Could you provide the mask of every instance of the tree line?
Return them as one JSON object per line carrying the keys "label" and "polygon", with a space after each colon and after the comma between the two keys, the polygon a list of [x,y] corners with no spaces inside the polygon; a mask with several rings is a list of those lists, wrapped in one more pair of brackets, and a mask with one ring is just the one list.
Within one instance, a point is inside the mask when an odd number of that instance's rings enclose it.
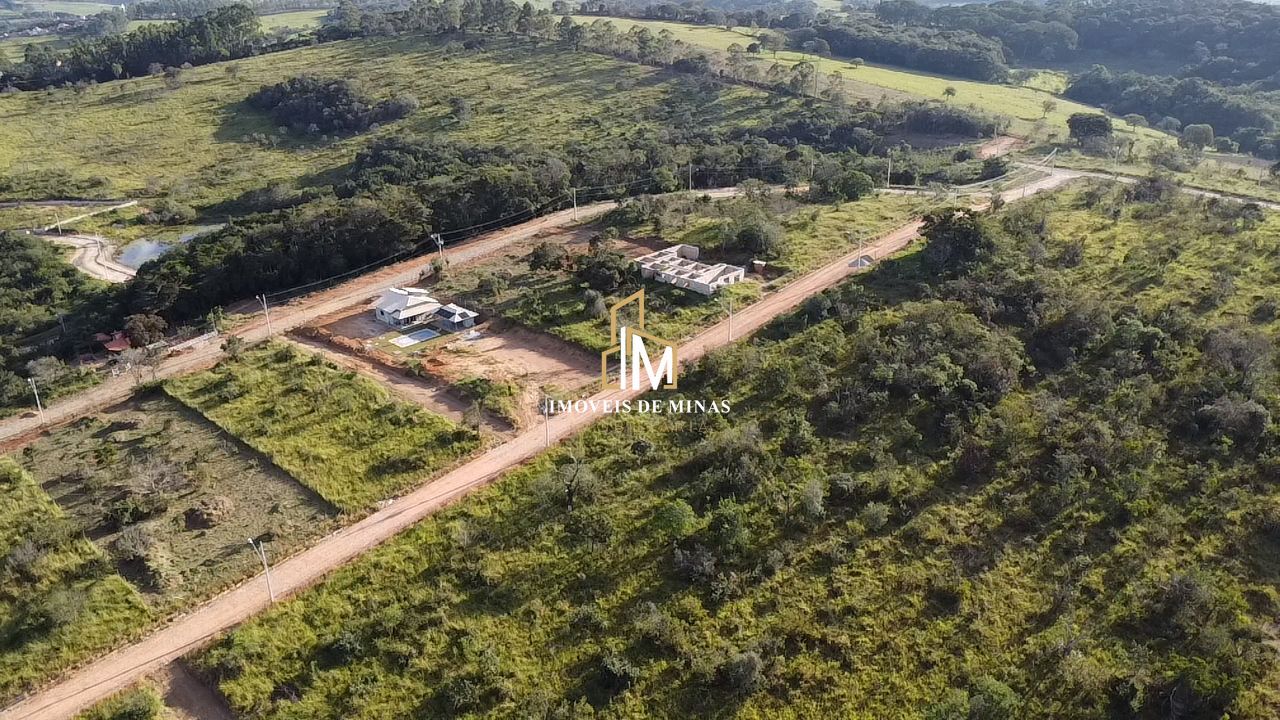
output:
{"label": "tree line", "polygon": [[28,46],[23,61],[12,68],[10,80],[17,88],[28,89],[88,81],[103,82],[123,78],[156,74],[165,68],[202,64],[247,56],[259,50],[262,38],[258,20],[252,9],[243,5],[230,5],[191,19],[168,23],[146,25],[124,34],[92,39],[79,39],[67,51],[57,51],[45,45]]}

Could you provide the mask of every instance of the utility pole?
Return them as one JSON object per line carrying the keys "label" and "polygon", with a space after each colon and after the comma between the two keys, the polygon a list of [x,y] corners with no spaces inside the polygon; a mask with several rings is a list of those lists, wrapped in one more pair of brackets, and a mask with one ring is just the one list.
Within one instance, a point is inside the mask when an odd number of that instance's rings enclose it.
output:
{"label": "utility pole", "polygon": [[578,210],[578,206],[576,196],[576,188],[571,188],[571,193],[573,206],[573,210],[572,219],[576,221],[578,218],[577,212]]}
{"label": "utility pole", "polygon": [[888,164],[886,174],[886,188],[889,188],[891,186],[892,164],[892,154],[887,155]]}
{"label": "utility pole", "polygon": [[693,165],[691,161],[688,170],[688,187],[691,192],[694,188],[693,183]]}
{"label": "utility pole", "polygon": [[732,343],[733,337],[733,311],[732,296],[727,297],[728,303],[728,340]]}
{"label": "utility pole", "polygon": [[269,336],[274,334],[269,314],[268,303],[267,298],[265,294],[261,294],[256,297],[262,306],[267,325],[268,332]]}
{"label": "utility pole", "polygon": [[255,543],[254,539],[249,538],[248,542],[260,559],[263,565],[269,594],[270,601],[274,603],[276,599],[271,576],[267,557],[265,551],[265,543],[261,542]]}
{"label": "utility pole", "polygon": [[34,378],[28,378],[28,382],[32,390],[38,409],[41,425],[45,425],[45,416],[35,380]]}
{"label": "utility pole", "polygon": [[544,430],[544,448],[549,448],[549,425],[550,421],[549,406],[549,399],[545,391],[543,393]]}
{"label": "utility pole", "polygon": [[430,238],[434,240],[437,246],[441,265],[443,266],[445,260],[444,255],[444,242],[440,233],[431,233]]}

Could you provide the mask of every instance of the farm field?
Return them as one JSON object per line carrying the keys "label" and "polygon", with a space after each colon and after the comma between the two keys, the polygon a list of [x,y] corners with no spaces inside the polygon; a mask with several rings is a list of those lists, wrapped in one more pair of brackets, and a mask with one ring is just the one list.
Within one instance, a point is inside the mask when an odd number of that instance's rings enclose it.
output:
{"label": "farm field", "polygon": [[269,538],[271,553],[284,554],[335,528],[335,510],[296,481],[186,407],[156,392],[87,418],[37,440],[23,451],[22,463],[85,534],[113,554],[118,568],[159,608],[172,610],[205,598],[258,569],[260,562],[245,538]]}
{"label": "farm field", "polygon": [[255,449],[344,513],[365,512],[379,501],[420,484],[479,448],[479,435],[444,418],[391,397],[388,391],[374,382],[338,368],[320,356],[283,343],[271,343],[243,352],[238,359],[228,359],[212,370],[167,382],[166,391]]}
{"label": "farm field", "polygon": [[[1202,437],[1179,437],[1181,417],[1252,387],[1264,388],[1251,403],[1273,402],[1276,268],[1263,265],[1280,244],[1276,219],[1240,228],[1211,204],[1183,198],[1130,203],[1122,189],[1090,186],[1013,206],[981,226],[989,252],[976,261],[957,265],[927,249],[895,258],[829,294],[831,312],[804,308],[751,341],[715,353],[685,377],[674,397],[731,399],[733,419],[704,415],[617,415],[342,569],[323,583],[241,627],[196,659],[239,713],[263,719],[520,715],[531,709],[563,716],[829,717],[855,706],[869,717],[974,717],[969,708],[995,709],[993,717],[1113,718],[1118,687],[1126,713],[1158,717],[1171,697],[1190,697],[1207,716],[1266,720],[1280,707],[1274,634],[1278,491],[1257,464],[1274,456],[1240,425],[1213,425]],[[1213,363],[1227,364],[1218,386],[1195,382],[1196,372]],[[1073,333],[1080,315],[1099,318],[1086,342]],[[1013,309],[1032,299],[1046,316],[1031,319]]]}
{"label": "farm field", "polygon": [[[789,66],[804,60],[811,62],[823,74],[841,72],[848,95],[877,101],[882,98],[895,99],[906,96],[942,101],[949,99],[943,93],[949,87],[956,89],[957,95],[948,101],[961,105],[973,105],[984,111],[1013,118],[1013,134],[1042,139],[1052,136],[1061,142],[1067,138],[1066,120],[1072,113],[1098,110],[1035,88],[996,84],[938,76],[875,65],[857,66],[839,59],[817,57],[791,51],[779,51],[775,58],[772,53],[760,55],[757,62],[767,65],[777,62]],[[676,38],[692,44],[723,52],[735,42],[744,47],[755,39],[745,28],[730,31],[720,27],[697,26],[680,23],[605,17],[623,32],[636,25],[644,26],[655,32],[668,29]],[[1144,144],[1168,138],[1166,134],[1147,128],[1137,128],[1116,120],[1117,129],[1132,131]],[[1053,101],[1057,106],[1047,114],[1042,106],[1047,99]],[[600,18],[593,16],[573,16],[580,22],[591,22]]]}
{"label": "farm field", "polygon": [[[83,92],[23,93],[0,98],[0,165],[9,165],[16,174],[65,169],[79,178],[102,177],[110,182],[99,195],[124,196],[168,192],[197,206],[232,199],[246,191],[276,184],[290,185],[324,184],[368,142],[394,133],[445,133],[458,140],[481,144],[508,142],[516,136],[533,145],[560,146],[573,140],[598,139],[651,124],[648,111],[682,86],[683,78],[660,70],[550,46],[537,48],[494,40],[487,51],[447,56],[442,48],[418,37],[337,42],[191,69],[184,73],[182,87],[167,91],[161,78],[144,78],[100,84]],[[421,102],[421,109],[408,118],[359,136],[327,141],[300,141],[281,136],[268,116],[247,109],[242,101],[261,86],[302,74],[317,72],[364,81],[382,97],[409,92]],[[751,124],[762,120],[754,111],[772,100],[762,92],[730,87],[694,121],[711,127]],[[447,101],[456,96],[470,100],[473,117],[461,127],[453,119]],[[39,154],[23,151],[39,144]]]}
{"label": "farm field", "polygon": [[320,10],[307,10],[259,15],[259,19],[264,32],[283,28],[300,29],[311,29],[319,27],[329,11],[322,9]]}
{"label": "farm field", "polygon": [[80,2],[69,0],[22,0],[18,3],[22,10],[41,12],[60,13],[79,15],[90,15],[111,10],[118,6],[109,3],[93,2]]}
{"label": "farm field", "polygon": [[155,615],[142,598],[114,569],[106,555],[82,536],[79,526],[64,514],[37,482],[11,458],[0,457],[0,554],[6,558],[0,574],[0,701],[7,701],[55,673],[104,650],[153,622]]}

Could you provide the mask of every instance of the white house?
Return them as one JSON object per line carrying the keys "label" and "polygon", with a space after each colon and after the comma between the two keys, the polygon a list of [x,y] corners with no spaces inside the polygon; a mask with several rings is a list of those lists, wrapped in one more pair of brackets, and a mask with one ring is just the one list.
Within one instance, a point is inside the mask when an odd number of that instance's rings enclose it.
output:
{"label": "white house", "polygon": [[375,317],[380,321],[393,327],[405,327],[425,322],[432,319],[437,311],[442,307],[441,303],[428,294],[426,290],[418,288],[406,288],[392,287],[385,291],[375,307]]}
{"label": "white house", "polygon": [[451,303],[438,307],[434,312],[434,321],[442,330],[451,331],[456,331],[474,326],[478,313]]}
{"label": "white house", "polygon": [[739,282],[745,278],[745,268],[719,263],[712,265],[698,262],[699,249],[694,245],[678,244],[638,258],[634,261],[639,265],[642,277],[656,280],[694,291],[704,295],[712,295],[721,287]]}

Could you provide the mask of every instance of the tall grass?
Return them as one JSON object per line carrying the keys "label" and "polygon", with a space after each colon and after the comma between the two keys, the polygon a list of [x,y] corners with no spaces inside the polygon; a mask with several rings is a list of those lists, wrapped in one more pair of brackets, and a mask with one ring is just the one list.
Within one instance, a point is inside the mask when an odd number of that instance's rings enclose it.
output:
{"label": "tall grass", "polygon": [[481,444],[478,434],[435,414],[392,398],[385,388],[290,345],[271,343],[244,353],[239,359],[228,360],[212,370],[168,382],[166,391],[257,450],[344,512],[367,510],[377,502],[415,486],[474,451]]}

